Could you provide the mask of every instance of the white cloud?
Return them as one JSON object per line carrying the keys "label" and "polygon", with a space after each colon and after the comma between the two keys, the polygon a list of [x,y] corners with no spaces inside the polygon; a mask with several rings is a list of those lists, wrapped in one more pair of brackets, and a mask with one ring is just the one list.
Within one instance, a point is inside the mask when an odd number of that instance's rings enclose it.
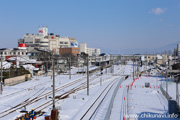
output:
{"label": "white cloud", "polygon": [[155,8],[154,10],[154,7],[151,11],[151,13],[153,13],[157,15],[159,15],[164,12],[165,12],[165,10],[161,8]]}

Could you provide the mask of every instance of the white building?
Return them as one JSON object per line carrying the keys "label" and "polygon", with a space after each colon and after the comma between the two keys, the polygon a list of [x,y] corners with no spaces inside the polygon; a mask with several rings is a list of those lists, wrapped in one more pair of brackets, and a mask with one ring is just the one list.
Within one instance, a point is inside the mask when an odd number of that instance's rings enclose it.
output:
{"label": "white building", "polygon": [[81,44],[80,45],[80,53],[83,52],[89,55],[90,56],[99,56],[100,54],[100,49],[92,48],[87,48],[87,44],[85,43]]}
{"label": "white building", "polygon": [[180,57],[180,43],[178,43],[177,46],[177,55],[179,59]]}
{"label": "white building", "polygon": [[26,33],[28,34],[24,35],[24,38],[23,39],[19,39],[18,42],[19,43],[23,43],[27,44],[28,51],[30,51],[34,49],[34,48],[38,48],[38,49],[54,51],[54,53],[59,54],[59,48],[64,47],[78,47],[78,43],[75,38],[64,37],[60,37],[60,35],[54,35],[54,33],[52,33],[48,34],[48,28],[46,27],[40,27],[39,29],[39,33],[37,34],[32,34]]}
{"label": "white building", "polygon": [[28,53],[26,49],[14,48],[11,49],[7,48],[2,48],[0,49],[0,53],[2,56],[3,60],[6,60],[10,57],[12,57],[15,56],[13,57],[17,56],[21,56],[27,58],[28,58]]}

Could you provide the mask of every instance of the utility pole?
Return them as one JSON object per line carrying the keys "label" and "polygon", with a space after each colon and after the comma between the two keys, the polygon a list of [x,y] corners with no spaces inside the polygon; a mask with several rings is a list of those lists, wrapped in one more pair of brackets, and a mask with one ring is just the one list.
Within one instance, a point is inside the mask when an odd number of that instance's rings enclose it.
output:
{"label": "utility pole", "polygon": [[2,71],[2,53],[1,56],[1,96],[3,92],[3,88],[2,83],[3,82],[2,79],[3,76]]}
{"label": "utility pole", "polygon": [[135,76],[134,74],[135,78],[137,76],[136,73],[136,69],[137,65],[136,67],[136,61],[134,57],[134,70]]}
{"label": "utility pole", "polygon": [[[165,93],[168,93],[168,89],[167,78],[167,70],[166,73],[166,91],[167,92]],[[167,97],[167,95],[168,94],[166,94],[166,99]]]}
{"label": "utility pole", "polygon": [[89,97],[89,56],[88,53],[86,59],[87,57],[87,94]]}
{"label": "utility pole", "polygon": [[[176,101],[179,106],[179,89],[178,88],[179,76],[176,82]],[[179,109],[178,107],[178,111],[179,113]]]}
{"label": "utility pole", "polygon": [[52,58],[52,62],[53,72],[53,109],[55,109],[55,77],[54,64],[54,60]]}
{"label": "utility pole", "polygon": [[147,52],[146,53],[146,74],[147,72],[147,63],[148,59]]}
{"label": "utility pole", "polygon": [[71,79],[71,55],[69,58],[69,79]]}
{"label": "utility pole", "polygon": [[134,79],[134,54],[133,56],[133,81]]}
{"label": "utility pole", "polygon": [[114,55],[113,57],[113,75],[114,73]]}
{"label": "utility pole", "polygon": [[138,78],[138,60],[136,63],[136,75]]}

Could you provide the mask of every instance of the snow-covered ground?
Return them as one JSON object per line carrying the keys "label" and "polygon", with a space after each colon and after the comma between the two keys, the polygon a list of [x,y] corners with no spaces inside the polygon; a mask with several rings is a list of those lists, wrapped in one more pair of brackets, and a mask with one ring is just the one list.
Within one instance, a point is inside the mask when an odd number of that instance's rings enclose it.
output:
{"label": "snow-covered ground", "polygon": [[[52,91],[52,80],[50,76],[33,76],[32,80],[12,86],[7,86],[3,87],[3,95],[0,95],[0,117],[3,115],[7,114],[7,112],[1,113],[4,111],[10,109],[15,106],[22,103],[23,102],[30,98],[30,100],[42,94],[47,92]],[[70,95],[67,99],[63,100],[59,100],[56,104],[57,108],[60,109],[60,119],[68,119],[66,120],[73,119],[73,118],[81,108],[83,106],[91,101],[93,102],[93,97],[98,95],[101,92],[102,88],[106,87],[107,85],[108,84],[112,82],[114,78],[118,76],[110,77],[113,76],[113,73],[109,73],[110,69],[109,67],[106,74],[106,70],[102,71],[104,72],[103,76],[99,76],[100,72],[97,72],[93,74],[90,78],[94,76],[98,75],[98,77],[94,80],[92,85],[90,87],[90,94],[88,97],[86,94],[86,89],[80,91],[74,94]],[[77,79],[84,77],[84,81],[86,81],[86,75],[79,74],[75,74],[78,70],[78,68],[73,68],[70,72],[74,75],[71,75],[71,80],[69,80],[69,75],[66,74],[62,75],[56,75],[55,79],[56,81],[56,88],[57,88],[71,82],[76,80]],[[21,108],[4,117],[0,118],[0,120],[11,120],[22,115],[23,114],[19,112],[25,108]],[[52,108],[52,106],[50,106],[43,110],[46,113],[42,116],[37,118],[39,120],[43,120],[45,115],[49,115]],[[40,103],[38,102],[33,104],[26,106],[26,110],[29,111],[33,108],[36,108]],[[74,85],[60,91],[55,94],[57,95],[67,91],[77,85]],[[48,95],[50,96],[41,100],[41,104],[47,102],[45,101],[51,100],[52,95]],[[115,65],[115,70],[114,74],[120,70],[120,66],[118,69]],[[102,79],[102,86],[100,86],[100,79]],[[73,96],[76,96],[76,99],[73,98]]]}
{"label": "snow-covered ground", "polygon": [[[141,78],[136,80],[133,85],[131,91],[131,87],[128,94],[128,114],[135,114],[150,113],[154,113],[163,114],[167,113],[168,109],[168,103],[164,96],[162,95],[160,90],[159,87],[160,83],[157,78],[151,77],[141,77]],[[150,88],[148,88],[144,87],[147,82],[151,83],[150,84]]]}
{"label": "snow-covered ground", "polygon": [[[168,90],[167,90],[170,97],[172,97],[173,100],[176,100],[176,83],[171,81],[169,77],[167,80]],[[165,78],[161,78],[162,84],[163,87],[166,92],[166,79]],[[180,94],[180,84],[178,84],[179,94]],[[179,96],[179,102],[180,100],[180,95]],[[180,102],[179,105],[180,107]]]}
{"label": "snow-covered ground", "polygon": [[[60,120],[78,120],[101,93],[107,85],[111,83],[117,79],[115,78],[120,78],[130,74],[130,77],[122,83],[118,91],[114,101],[112,110],[110,118],[112,120],[120,119],[120,115],[122,111],[122,105],[123,101],[124,89],[126,85],[130,85],[133,81],[132,74],[133,71],[132,62],[129,62],[128,65],[114,65],[114,71],[115,72],[111,73],[111,68],[105,69],[103,70],[103,74],[104,75],[100,76],[100,71],[92,74],[89,79],[96,78],[92,81],[90,81],[90,89],[89,96],[87,96],[87,90],[83,89],[72,94],[68,98],[61,100],[56,100],[56,108],[59,109],[59,116]],[[159,86],[161,83],[161,78],[154,76],[150,77],[143,76],[135,81],[132,87],[127,94],[128,96],[127,102],[128,106],[127,113],[130,114],[155,113],[159,113],[162,114],[167,112],[167,101],[160,91]],[[4,88],[3,95],[0,95],[0,117],[7,113],[2,113],[2,112],[19,104],[28,99],[32,99],[45,93],[52,91],[52,81],[51,77],[43,76],[33,76],[32,80],[12,86],[5,86]],[[80,82],[63,89],[59,90],[55,95],[59,95],[73,88],[86,81],[86,75],[80,74],[76,74],[79,68],[74,68],[71,70],[72,76],[71,74],[71,79],[69,79],[68,70],[67,74],[58,75],[57,74],[55,78],[56,82],[55,88],[59,88],[64,85],[72,82],[79,79],[83,79]],[[26,110],[30,111],[32,107],[33,109],[40,105],[46,102],[51,100],[52,94],[50,94],[47,98],[45,97],[39,101],[35,103],[26,106]],[[21,108],[0,119],[1,120],[11,120],[22,115],[20,112],[23,108]],[[44,114],[36,119],[38,120],[44,120],[44,117],[49,115],[52,109],[52,105],[50,105],[43,110]],[[102,106],[99,107],[99,112],[96,113],[97,117],[93,117],[93,119],[100,119],[102,115],[104,115],[101,109],[105,110],[106,106],[105,106],[107,102],[104,102]],[[144,88],[146,82],[150,83],[151,88]],[[156,75],[157,70],[152,71],[152,75]],[[171,92],[170,88],[173,84],[169,86],[169,92]],[[99,83],[102,78],[102,85]],[[113,93],[112,90],[108,96]],[[145,68],[143,67],[140,69],[142,70]],[[121,72],[121,74],[117,73]]]}

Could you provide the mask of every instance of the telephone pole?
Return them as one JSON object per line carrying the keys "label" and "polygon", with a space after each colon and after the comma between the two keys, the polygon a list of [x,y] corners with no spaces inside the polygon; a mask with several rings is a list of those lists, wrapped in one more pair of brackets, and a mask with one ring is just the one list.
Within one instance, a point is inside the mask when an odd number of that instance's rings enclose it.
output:
{"label": "telephone pole", "polygon": [[53,72],[53,109],[55,109],[55,77],[54,64],[54,60],[52,58],[52,62]]}
{"label": "telephone pole", "polygon": [[[166,72],[166,93],[169,93],[168,92],[168,88],[167,77],[167,70]],[[167,98],[167,94],[166,95],[166,99]]]}
{"label": "telephone pole", "polygon": [[89,56],[88,53],[86,59],[87,57],[87,94],[89,97]]}
{"label": "telephone pole", "polygon": [[133,56],[133,81],[134,79],[134,54]]}
{"label": "telephone pole", "polygon": [[2,70],[2,53],[1,56],[1,96],[3,92],[3,88],[2,83],[3,82],[2,77],[3,77]]}
{"label": "telephone pole", "polygon": [[69,58],[69,79],[71,79],[71,55]]}

